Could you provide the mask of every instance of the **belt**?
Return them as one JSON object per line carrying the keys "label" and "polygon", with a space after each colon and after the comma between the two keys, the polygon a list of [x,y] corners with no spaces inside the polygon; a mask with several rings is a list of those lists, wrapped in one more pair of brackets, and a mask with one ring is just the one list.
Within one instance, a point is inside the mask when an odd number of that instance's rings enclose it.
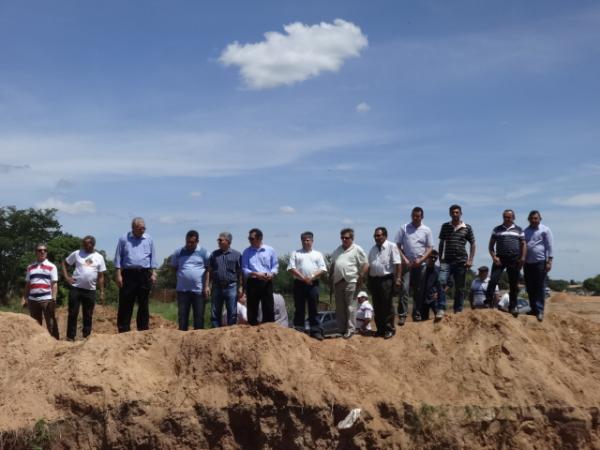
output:
{"label": "belt", "polygon": [[149,268],[145,268],[134,267],[130,268],[123,268],[122,270],[125,272],[146,272],[152,270]]}
{"label": "belt", "polygon": [[214,281],[215,284],[222,288],[224,288],[228,287],[237,283],[236,281]]}
{"label": "belt", "polygon": [[395,275],[391,274],[386,274],[388,275],[380,276],[373,276],[369,275],[370,278],[381,279],[381,280],[386,279],[394,278],[392,277]]}

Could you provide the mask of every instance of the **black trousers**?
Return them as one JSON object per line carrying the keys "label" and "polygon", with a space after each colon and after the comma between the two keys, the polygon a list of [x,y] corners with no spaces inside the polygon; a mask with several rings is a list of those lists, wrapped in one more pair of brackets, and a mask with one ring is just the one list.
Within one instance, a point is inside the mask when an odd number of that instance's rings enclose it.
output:
{"label": "black trousers", "polygon": [[67,336],[68,339],[75,339],[77,327],[77,322],[80,306],[81,306],[83,316],[82,325],[82,334],[84,338],[90,335],[92,328],[92,319],[96,298],[96,291],[79,288],[75,287],[71,287],[69,292],[68,307]]}
{"label": "black trousers", "polygon": [[511,259],[500,257],[501,265],[492,265],[492,271],[486,294],[486,301],[488,305],[495,306],[493,301],[496,287],[500,279],[502,272],[506,269],[509,281],[509,311],[517,307],[518,285],[520,271],[518,265],[518,259]]}
{"label": "black trousers", "polygon": [[151,269],[134,270],[130,269],[122,269],[123,286],[119,292],[119,302],[117,318],[118,333],[130,331],[130,325],[134,306],[137,301],[138,304],[137,316],[136,318],[137,330],[141,331],[149,329],[149,297],[152,284],[151,279]]}
{"label": "black trousers", "polygon": [[394,279],[392,275],[381,277],[375,277],[369,276],[368,281],[368,287],[373,299],[374,317],[378,335],[382,335],[387,331],[395,332],[394,318],[395,318],[393,303],[394,289]]}
{"label": "black trousers", "polygon": [[294,319],[294,326],[304,329],[305,323],[305,305],[308,305],[308,315],[311,331],[317,327],[317,309],[319,298],[319,282],[315,281],[313,284],[309,285],[299,280],[294,280],[293,291],[295,308]]}
{"label": "black trousers", "polygon": [[258,311],[259,303],[261,304],[262,312],[262,323],[274,322],[274,309],[273,288],[273,284],[271,280],[267,281],[253,278],[249,278],[246,283],[247,306],[248,322],[251,325],[258,325]]}

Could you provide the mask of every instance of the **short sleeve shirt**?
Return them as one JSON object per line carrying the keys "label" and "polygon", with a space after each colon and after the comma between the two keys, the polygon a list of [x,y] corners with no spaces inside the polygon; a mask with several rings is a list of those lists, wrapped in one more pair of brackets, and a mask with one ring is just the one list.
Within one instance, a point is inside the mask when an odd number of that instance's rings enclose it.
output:
{"label": "short sleeve shirt", "polygon": [[358,282],[359,272],[368,261],[367,256],[363,249],[359,245],[353,244],[346,250],[341,246],[338,247],[331,256],[334,265],[333,280],[335,284],[343,280],[347,282]]}
{"label": "short sleeve shirt", "polygon": [[418,227],[416,227],[410,222],[402,227],[396,234],[395,241],[401,248],[404,253],[409,260],[413,261],[423,256],[428,248],[433,246],[433,238],[430,228],[422,224]]}
{"label": "short sleeve shirt", "polygon": [[198,247],[194,250],[188,250],[185,246],[174,252],[171,258],[171,266],[177,269],[177,281],[176,290],[182,292],[186,291],[199,293],[203,291],[203,279],[209,259],[207,251],[202,247]]}
{"label": "short sleeve shirt", "polygon": [[323,255],[319,252],[315,250],[308,252],[302,249],[300,249],[291,253],[288,265],[287,270],[295,269],[306,277],[314,274],[319,271],[327,271]]}
{"label": "short sleeve shirt", "polygon": [[107,271],[104,258],[99,252],[88,253],[83,250],[78,250],[71,253],[66,259],[67,264],[76,266],[73,274],[74,282],[73,286],[81,289],[92,290],[96,290],[96,284],[99,273]]}

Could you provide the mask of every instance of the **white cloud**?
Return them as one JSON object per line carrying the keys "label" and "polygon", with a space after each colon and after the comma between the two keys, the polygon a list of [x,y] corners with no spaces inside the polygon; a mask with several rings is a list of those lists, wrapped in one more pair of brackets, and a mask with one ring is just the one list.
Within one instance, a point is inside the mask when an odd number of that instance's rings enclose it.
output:
{"label": "white cloud", "polygon": [[203,192],[195,191],[189,193],[189,196],[193,198],[199,198],[203,196],[204,194]]}
{"label": "white cloud", "polygon": [[178,219],[176,217],[167,215],[165,216],[163,216],[159,217],[159,223],[164,224],[170,225],[178,223]]}
{"label": "white cloud", "polygon": [[18,165],[4,164],[0,164],[0,173],[4,174],[18,170],[29,169],[29,165]]}
{"label": "white cloud", "polygon": [[553,203],[560,205],[568,206],[583,207],[600,206],[600,191],[595,193],[585,193],[574,195],[570,197],[555,198]]}
{"label": "white cloud", "polygon": [[345,218],[341,220],[341,223],[345,225],[350,225],[354,224],[354,221],[352,219],[348,218]]}
{"label": "white cloud", "polygon": [[361,113],[365,113],[369,112],[371,108],[367,103],[363,102],[360,102],[356,107],[356,112]]}
{"label": "white cloud", "polygon": [[271,31],[264,34],[265,40],[261,42],[240,45],[237,41],[229,44],[220,56],[219,61],[226,66],[233,65],[239,66],[242,77],[249,87],[255,89],[273,88],[282,85],[288,85],[314,77],[325,71],[337,73],[346,58],[359,56],[360,51],[368,45],[368,40],[359,27],[348,21],[336,19],[333,24],[324,22],[310,26],[297,22],[284,26],[285,34]]}
{"label": "white cloud", "polygon": [[56,209],[61,212],[68,214],[76,215],[87,214],[93,214],[96,212],[96,208],[94,202],[86,200],[76,201],[72,203],[68,203],[56,198],[50,198],[46,200],[37,204],[36,203],[36,207],[42,209],[51,208]]}
{"label": "white cloud", "polygon": [[284,214],[295,214],[296,212],[295,208],[294,208],[290,206],[281,206],[279,209],[280,212]]}

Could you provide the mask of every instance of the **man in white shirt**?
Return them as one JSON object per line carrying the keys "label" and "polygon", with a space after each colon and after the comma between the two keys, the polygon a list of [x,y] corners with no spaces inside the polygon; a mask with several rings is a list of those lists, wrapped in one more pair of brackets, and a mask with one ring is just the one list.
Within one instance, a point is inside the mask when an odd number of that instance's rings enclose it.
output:
{"label": "man in white shirt", "polygon": [[397,245],[387,239],[388,233],[386,227],[377,227],[374,232],[375,245],[371,249],[368,256],[369,268],[368,287],[373,297],[373,303],[375,314],[375,321],[377,329],[377,335],[389,340],[395,333],[393,300],[394,286],[400,287],[402,282],[402,267],[400,254]]}
{"label": "man in white shirt", "polygon": [[287,269],[294,277],[293,291],[295,308],[294,319],[294,327],[299,330],[304,331],[305,323],[305,305],[308,305],[308,313],[310,328],[310,335],[319,340],[323,340],[323,336],[317,321],[317,310],[319,299],[320,284],[319,279],[327,271],[323,255],[312,248],[314,239],[313,232],[307,231],[301,234],[301,238],[302,248],[291,253],[289,263]]}
{"label": "man in white shirt", "polygon": [[359,305],[356,314],[356,326],[359,333],[362,334],[371,335],[372,333],[371,322],[373,318],[374,314],[373,307],[369,302],[367,293],[364,291],[360,291],[357,296],[357,300]]}
{"label": "man in white shirt", "polygon": [[[90,335],[92,328],[92,319],[96,298],[96,287],[98,287],[102,303],[104,303],[104,273],[106,269],[104,257],[94,249],[96,241],[93,236],[89,235],[83,238],[81,248],[71,253],[62,263],[63,276],[70,285],[68,305],[67,339],[71,341],[75,340],[80,304],[83,316],[82,325],[82,334],[85,339]],[[67,265],[76,267],[70,276],[67,270]]]}
{"label": "man in white shirt", "polygon": [[[489,274],[489,270],[487,266],[482,266],[478,268],[478,275],[472,282],[468,298],[472,309],[488,308],[493,306],[486,303],[486,293],[490,279],[488,275]],[[497,304],[499,297],[499,289],[496,285],[495,292],[494,304]]]}
{"label": "man in white shirt", "polygon": [[400,251],[402,259],[402,289],[400,295],[398,307],[399,319],[399,325],[404,325],[408,311],[408,300],[411,286],[413,290],[413,307],[412,316],[414,321],[421,321],[421,297],[418,290],[422,268],[433,248],[433,239],[431,229],[422,223],[424,212],[421,207],[414,207],[411,213],[411,217],[412,221],[401,228],[396,235],[395,241]]}
{"label": "man in white shirt", "polygon": [[362,248],[354,243],[354,230],[350,228],[343,228],[340,233],[340,237],[343,243],[331,254],[330,281],[330,288],[334,289],[336,305],[336,316],[339,331],[345,339],[351,338],[356,330],[354,311],[356,310],[355,301],[355,293],[359,290],[362,283],[362,279],[366,274],[368,270],[368,261],[367,256]]}

